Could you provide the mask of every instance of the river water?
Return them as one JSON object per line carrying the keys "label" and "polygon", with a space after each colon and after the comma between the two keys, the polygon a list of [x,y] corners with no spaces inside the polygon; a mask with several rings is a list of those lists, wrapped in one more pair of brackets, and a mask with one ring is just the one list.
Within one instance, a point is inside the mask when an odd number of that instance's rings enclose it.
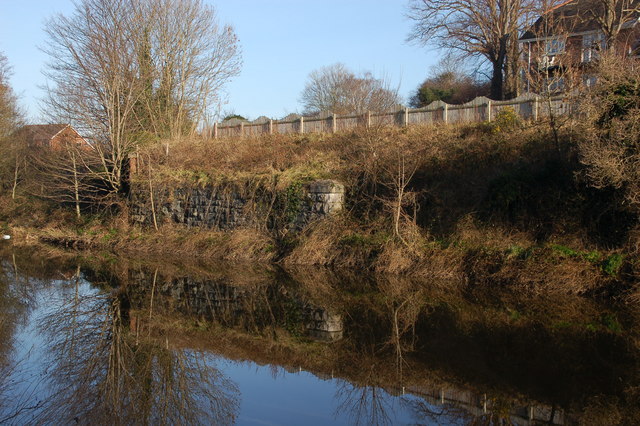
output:
{"label": "river water", "polygon": [[195,264],[148,259],[118,259],[106,253],[75,257],[4,249],[0,254],[0,424],[239,424],[243,425],[356,424],[638,424],[639,394],[637,319],[633,311],[604,306],[585,298],[555,295],[544,297],[517,292],[471,289],[460,283],[432,279],[423,281],[306,269],[291,271],[257,265]]}

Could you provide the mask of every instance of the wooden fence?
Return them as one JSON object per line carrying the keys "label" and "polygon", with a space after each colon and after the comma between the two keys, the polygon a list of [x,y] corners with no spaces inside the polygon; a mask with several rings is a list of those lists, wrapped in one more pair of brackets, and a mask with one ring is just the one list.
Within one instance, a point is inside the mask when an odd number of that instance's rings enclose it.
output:
{"label": "wooden fence", "polygon": [[340,115],[325,113],[312,117],[308,117],[292,114],[280,120],[261,117],[251,122],[233,119],[222,123],[216,123],[204,133],[209,137],[214,138],[251,137],[264,134],[317,133],[333,133],[362,126],[368,127],[385,125],[405,126],[438,123],[467,123],[491,121],[505,108],[509,107],[523,120],[537,120],[548,116],[552,113],[556,115],[568,115],[576,111],[575,102],[562,95],[547,98],[534,94],[526,94],[517,98],[503,101],[494,101],[484,97],[479,97],[467,103],[459,105],[451,105],[438,100],[423,108],[414,109],[406,108],[393,112]]}

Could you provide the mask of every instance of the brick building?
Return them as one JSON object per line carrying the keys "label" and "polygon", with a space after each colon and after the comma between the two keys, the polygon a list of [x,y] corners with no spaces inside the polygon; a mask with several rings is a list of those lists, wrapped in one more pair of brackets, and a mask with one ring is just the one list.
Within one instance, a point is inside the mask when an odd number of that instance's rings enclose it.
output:
{"label": "brick building", "polygon": [[27,145],[31,147],[46,147],[55,149],[59,149],[66,144],[71,144],[77,146],[89,146],[88,142],[70,125],[66,124],[40,124],[38,125],[25,125],[16,131],[15,137],[22,138]]}
{"label": "brick building", "polygon": [[638,56],[640,33],[640,0],[568,0],[556,6],[540,17],[519,39],[522,55],[522,77],[525,91],[538,91],[543,90],[560,91],[566,89],[567,70],[572,70],[572,79],[581,80],[582,84],[591,85],[595,80],[593,73],[593,64],[606,49],[627,56]]}

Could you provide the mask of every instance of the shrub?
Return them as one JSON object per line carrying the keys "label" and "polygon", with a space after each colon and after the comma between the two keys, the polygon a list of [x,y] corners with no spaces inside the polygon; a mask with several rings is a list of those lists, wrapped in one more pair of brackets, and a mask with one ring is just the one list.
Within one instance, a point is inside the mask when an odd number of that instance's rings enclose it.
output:
{"label": "shrub", "polygon": [[602,270],[608,275],[612,277],[617,277],[618,274],[621,268],[625,258],[622,254],[612,254],[603,261],[602,266]]}
{"label": "shrub", "polygon": [[515,110],[511,107],[504,107],[497,113],[494,120],[490,124],[491,129],[492,133],[499,133],[503,132],[508,131],[521,126],[521,120]]}
{"label": "shrub", "polygon": [[595,89],[583,95],[583,111],[586,116],[587,127],[584,132],[587,138],[580,146],[580,161],[586,166],[585,174],[590,184],[597,188],[613,187],[623,192],[627,202],[637,212],[640,205],[640,77],[636,63],[618,58],[603,58],[599,66],[599,78]]}

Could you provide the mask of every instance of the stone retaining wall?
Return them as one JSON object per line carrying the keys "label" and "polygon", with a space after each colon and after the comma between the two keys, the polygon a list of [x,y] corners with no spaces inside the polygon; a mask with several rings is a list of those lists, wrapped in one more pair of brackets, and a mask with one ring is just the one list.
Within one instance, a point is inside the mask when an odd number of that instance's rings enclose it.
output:
{"label": "stone retaining wall", "polygon": [[180,187],[171,189],[159,188],[153,191],[153,206],[150,197],[151,191],[143,185],[132,187],[129,206],[133,222],[148,226],[153,226],[153,212],[158,223],[174,223],[192,227],[226,230],[249,226],[263,226],[271,229],[284,227],[296,230],[302,229],[309,223],[319,220],[342,210],[344,202],[344,186],[335,180],[319,180],[289,188],[285,191],[251,190],[241,184],[227,185],[212,185],[201,188]]}

